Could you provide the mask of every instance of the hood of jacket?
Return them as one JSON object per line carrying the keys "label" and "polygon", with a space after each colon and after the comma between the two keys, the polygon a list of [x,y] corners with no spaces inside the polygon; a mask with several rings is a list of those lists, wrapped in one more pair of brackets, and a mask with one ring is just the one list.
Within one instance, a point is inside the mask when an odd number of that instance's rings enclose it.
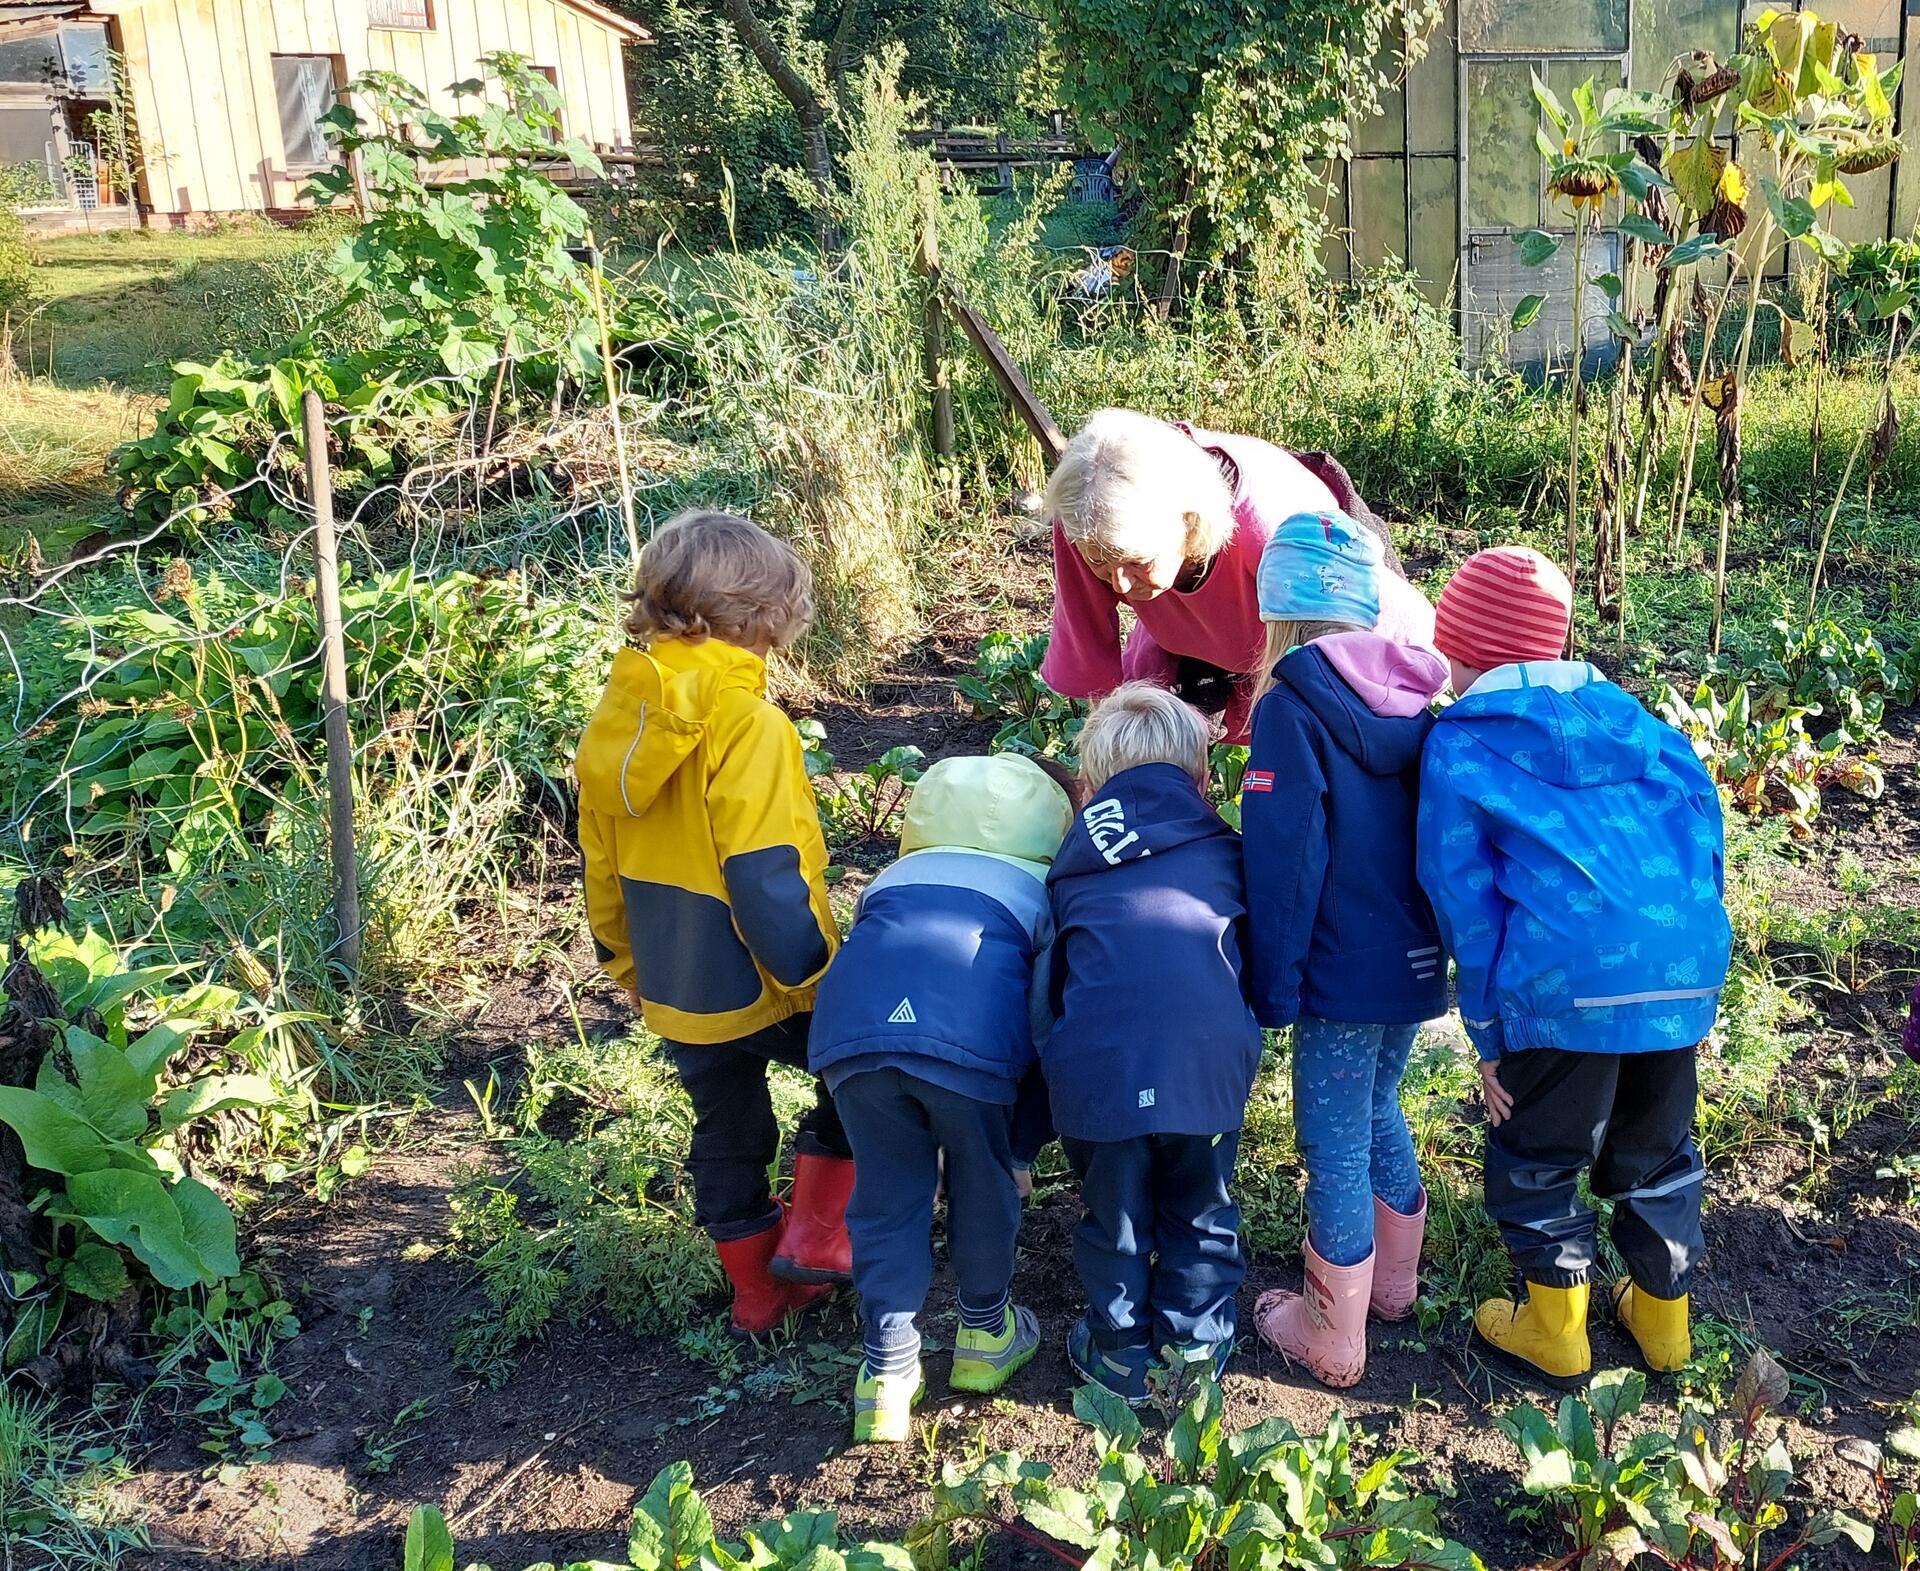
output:
{"label": "hood of jacket", "polygon": [[625,648],[616,655],[608,687],[584,734],[575,760],[583,805],[600,812],[639,818],[698,745],[725,693],[739,690],[758,698],[765,690],[765,663],[752,652],[714,638],[695,642],[667,638],[644,650]]}
{"label": "hood of jacket", "polygon": [[1447,685],[1450,673],[1445,659],[1427,644],[1402,641],[1371,630],[1327,635],[1314,641],[1314,646],[1375,716],[1405,718],[1426,712]]}
{"label": "hood of jacket", "polygon": [[1660,754],[1661,724],[1635,699],[1586,662],[1544,661],[1502,666],[1485,675],[1442,715],[1443,722],[1469,725],[1474,739],[1525,773],[1556,787],[1584,788],[1623,784],[1645,778]]}
{"label": "hood of jacket", "polygon": [[933,763],[917,783],[907,806],[900,842],[902,855],[930,849],[972,850],[1009,858],[1027,865],[1042,879],[1072,821],[1072,808],[1065,791],[1030,759],[1012,752],[986,756],[953,757]]}
{"label": "hood of jacket", "polygon": [[[1320,641],[1291,650],[1276,666],[1277,681],[1312,713],[1337,746],[1371,776],[1396,776],[1416,767],[1430,724],[1421,706],[1411,714],[1381,713],[1368,699],[1392,709],[1403,701],[1402,684],[1423,685],[1428,675],[1412,649],[1406,662],[1380,648],[1372,649],[1364,661],[1351,662],[1375,673],[1375,679],[1363,678],[1364,692],[1353,685],[1338,670]],[[1405,649],[1371,633],[1341,635],[1370,640],[1377,646]]]}
{"label": "hood of jacket", "polygon": [[1121,771],[1094,793],[1055,858],[1049,881],[1100,871],[1198,840],[1234,834],[1183,770],[1171,764],[1152,763]]}

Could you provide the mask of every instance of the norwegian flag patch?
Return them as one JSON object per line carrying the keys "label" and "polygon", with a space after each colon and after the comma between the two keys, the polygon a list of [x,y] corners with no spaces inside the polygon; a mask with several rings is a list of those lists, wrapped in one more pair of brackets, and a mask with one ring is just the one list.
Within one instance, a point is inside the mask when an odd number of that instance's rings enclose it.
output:
{"label": "norwegian flag patch", "polygon": [[1243,776],[1242,785],[1243,793],[1253,792],[1268,793],[1274,789],[1275,779],[1272,771],[1258,770],[1247,770]]}

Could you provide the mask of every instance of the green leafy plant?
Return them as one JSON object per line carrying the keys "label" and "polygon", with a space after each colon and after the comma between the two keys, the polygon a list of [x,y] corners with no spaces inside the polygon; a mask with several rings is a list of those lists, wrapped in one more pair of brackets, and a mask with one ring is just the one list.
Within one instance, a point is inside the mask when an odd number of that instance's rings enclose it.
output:
{"label": "green leafy plant", "polygon": [[[738,1542],[718,1538],[710,1509],[695,1489],[691,1464],[676,1460],[656,1474],[632,1513],[625,1558],[618,1562],[593,1561],[598,1571],[787,1571],[915,1571],[915,1560],[904,1545],[885,1542],[842,1542],[835,1511],[801,1511],[749,1528]],[[417,1507],[409,1521],[403,1551],[403,1571],[453,1571],[455,1546],[443,1515],[436,1507]]]}
{"label": "green leafy plant", "polygon": [[167,1084],[164,1073],[207,1027],[193,994],[162,995],[159,986],[177,973],[173,966],[127,970],[115,948],[90,931],[77,939],[51,929],[35,938],[28,951],[57,994],[61,1016],[48,1024],[57,1038],[43,1058],[33,1087],[0,1085],[0,1119],[14,1130],[31,1166],[56,1179],[36,1204],[50,1227],[46,1253],[49,1294],[112,1301],[130,1286],[123,1248],[165,1289],[211,1286],[239,1272],[233,1218],[216,1191],[184,1171],[179,1149],[192,1124],[230,1110],[258,1110],[279,1100],[273,1083],[255,1075],[214,1073]]}
{"label": "green leafy plant", "polygon": [[559,89],[518,54],[495,52],[481,56],[482,75],[453,85],[459,112],[448,115],[432,106],[423,87],[394,72],[370,71],[353,81],[323,120],[346,159],[310,182],[308,193],[321,204],[357,200],[355,161],[376,198],[336,256],[336,271],[350,298],[365,297],[380,310],[387,339],[429,344],[446,374],[474,385],[500,362],[558,348],[576,376],[598,362],[584,269],[568,250],[586,231],[586,215],[546,171],[557,162],[600,175],[602,164],[586,142],[561,135]]}
{"label": "green leafy plant", "polygon": [[1767,1419],[1788,1398],[1789,1377],[1763,1349],[1756,1349],[1739,1379],[1728,1412],[1718,1419],[1686,1410],[1673,1434],[1656,1428],[1626,1438],[1623,1427],[1644,1402],[1646,1380],[1637,1370],[1613,1370],[1594,1376],[1585,1399],[1568,1395],[1554,1417],[1525,1402],[1497,1420],[1524,1460],[1523,1489],[1546,1503],[1572,1543],[1570,1552],[1548,1563],[1556,1571],[1576,1565],[1630,1566],[1647,1556],[1684,1571],[1718,1571],[1730,1567],[1777,1571],[1805,1550],[1847,1540],[1863,1551],[1872,1547],[1872,1529],[1840,1510],[1810,1512],[1786,1548],[1769,1555],[1766,1540],[1789,1522],[1785,1498],[1793,1481],[1793,1462],[1783,1438],[1762,1433]]}
{"label": "green leafy plant", "polygon": [[980,639],[975,673],[959,676],[955,685],[978,717],[1000,721],[992,746],[1072,763],[1077,754],[1077,738],[1086,716],[1086,704],[1054,692],[1039,675],[1050,642],[1044,632],[1025,636],[999,630]]}
{"label": "green leafy plant", "polygon": [[1237,830],[1241,824],[1241,790],[1249,752],[1245,745],[1218,743],[1209,749],[1209,798],[1215,802],[1222,817]]}
{"label": "green leafy plant", "polygon": [[822,774],[817,780],[823,824],[832,843],[839,844],[896,839],[911,791],[923,772],[924,754],[917,746],[895,746],[857,772],[843,775]]}
{"label": "green leafy plant", "polygon": [[1443,11],[1436,3],[1388,4],[1378,0],[1333,0],[1236,12],[1229,25],[1205,6],[1172,6],[1145,12],[1124,0],[1077,0],[1043,6],[1052,57],[1060,69],[1059,97],[1083,125],[1127,150],[1153,215],[1175,228],[1174,249],[1212,257],[1276,238],[1308,257],[1323,228],[1317,161],[1349,151],[1352,126],[1378,110],[1381,96],[1425,50],[1425,36]]}
{"label": "green leafy plant", "polygon": [[[1473,1551],[1440,1535],[1435,1500],[1412,1492],[1403,1474],[1414,1453],[1396,1450],[1364,1462],[1343,1416],[1336,1409],[1323,1435],[1306,1436],[1278,1417],[1230,1434],[1222,1428],[1222,1394],[1208,1371],[1164,1383],[1160,1399],[1175,1413],[1158,1458],[1147,1453],[1140,1420],[1122,1401],[1094,1385],[1076,1391],[1073,1410],[1091,1427],[1097,1469],[1087,1488],[1058,1484],[1044,1464],[1003,1453],[969,1467],[949,1462],[935,1491],[935,1523],[973,1518],[999,1524],[1036,1543],[1066,1565],[1169,1570],[1220,1564],[1235,1567],[1424,1567],[1477,1571],[1482,1562]],[[999,1514],[1002,1497],[1011,1502],[1019,1520],[1006,1522]]]}
{"label": "green leafy plant", "polygon": [[1686,734],[1713,778],[1728,787],[1735,805],[1749,814],[1778,813],[1786,817],[1796,834],[1807,835],[1822,806],[1821,789],[1832,784],[1875,799],[1884,788],[1884,774],[1873,757],[1850,755],[1843,731],[1817,743],[1806,726],[1807,718],[1820,714],[1820,706],[1773,702],[1767,715],[1758,712],[1753,685],[1743,680],[1725,691],[1708,678],[1688,698],[1670,684],[1662,687],[1656,706],[1663,718]]}

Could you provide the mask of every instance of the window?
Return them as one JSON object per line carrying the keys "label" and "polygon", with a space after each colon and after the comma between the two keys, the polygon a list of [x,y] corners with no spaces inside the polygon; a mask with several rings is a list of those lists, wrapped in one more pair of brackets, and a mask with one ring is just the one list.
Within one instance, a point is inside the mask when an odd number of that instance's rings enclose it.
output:
{"label": "window", "polygon": [[373,28],[394,29],[433,30],[432,0],[369,0],[369,22]]}
{"label": "window", "polygon": [[327,167],[333,162],[333,153],[320,120],[336,103],[336,57],[325,55],[275,55],[272,64],[286,167],[291,172],[311,171]]}

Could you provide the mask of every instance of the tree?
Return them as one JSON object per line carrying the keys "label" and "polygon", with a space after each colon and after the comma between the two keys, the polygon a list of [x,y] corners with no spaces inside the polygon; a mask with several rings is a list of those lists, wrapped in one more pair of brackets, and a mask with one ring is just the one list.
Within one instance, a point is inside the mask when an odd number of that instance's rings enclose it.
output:
{"label": "tree", "polygon": [[792,107],[799,124],[805,169],[817,192],[816,229],[824,246],[827,240],[828,213],[833,187],[832,155],[827,136],[826,108],[818,91],[781,48],[753,8],[752,0],[720,0],[721,8],[741,38]]}
{"label": "tree", "polygon": [[1276,235],[1304,252],[1318,242],[1322,225],[1314,197],[1323,185],[1315,166],[1347,150],[1350,125],[1380,108],[1380,94],[1425,47],[1425,36],[1442,11],[1440,0],[1253,0],[1231,7],[1195,0],[1143,7],[1135,0],[1041,0],[1061,74],[1061,96],[1085,129],[1102,131],[1120,145],[1153,211],[1182,234],[1192,224],[1200,250],[1218,255]]}

